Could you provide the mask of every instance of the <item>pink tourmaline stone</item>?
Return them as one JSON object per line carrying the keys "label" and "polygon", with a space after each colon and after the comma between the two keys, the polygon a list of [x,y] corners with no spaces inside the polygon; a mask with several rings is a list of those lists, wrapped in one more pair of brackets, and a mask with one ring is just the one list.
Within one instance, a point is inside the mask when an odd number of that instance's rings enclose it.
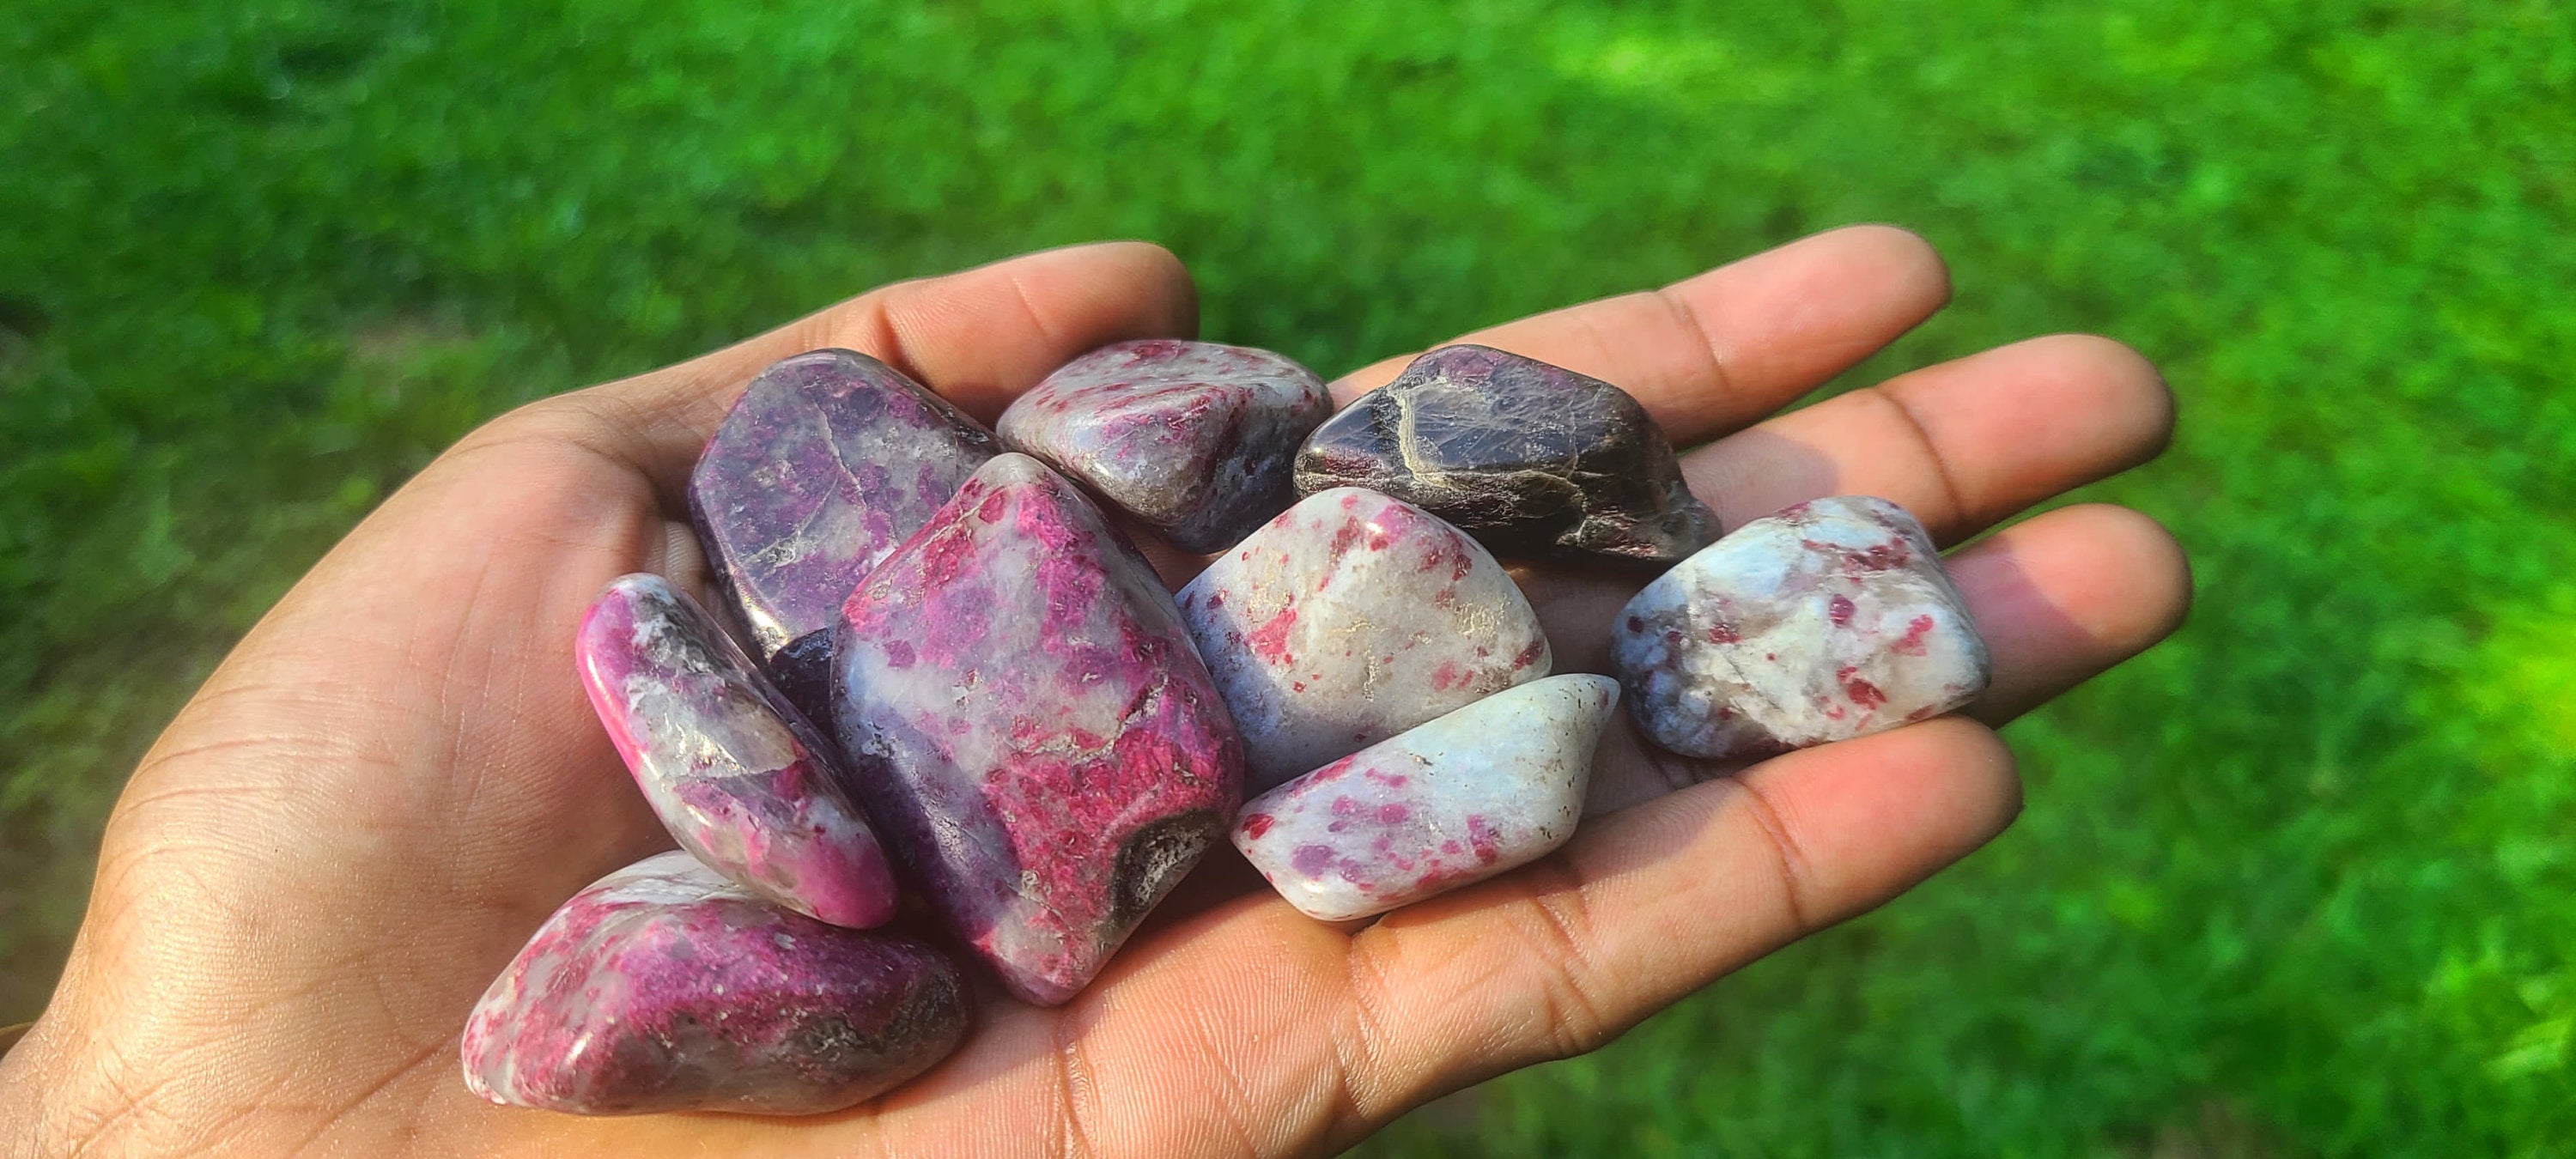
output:
{"label": "pink tourmaline stone", "polygon": [[923,890],[960,936],[987,957],[1013,992],[1037,1004],[1059,1004],[1081,989],[1224,829],[1241,794],[1241,750],[1232,725],[1158,578],[1072,483],[1026,455],[1001,454],[986,465],[850,597],[834,642],[836,726],[870,808]]}
{"label": "pink tourmaline stone", "polygon": [[1330,398],[1323,380],[1296,362],[1269,351],[1214,343],[1149,338],[1094,349],[1057,370],[1007,409],[996,426],[1003,441],[1056,467],[1187,551],[1208,552],[1228,547],[1290,504],[1292,459],[1307,434],[1331,412]]}
{"label": "pink tourmaline stone", "polygon": [[1613,656],[1635,720],[1652,740],[1680,755],[1746,760],[1874,732],[1948,712],[1980,695],[1989,680],[1989,654],[1923,527],[1904,510],[1881,499],[1848,496],[1806,502],[1745,525],[1672,569],[1631,599],[1613,629]]}
{"label": "pink tourmaline stone", "polygon": [[477,1003],[462,1034],[461,1061],[468,1088],[496,1103],[583,1114],[711,1110],[761,1114],[808,1114],[847,1108],[934,1066],[962,1040],[971,1018],[970,998],[959,970],[929,946],[909,938],[831,926],[768,904],[681,853],[671,851],[612,873],[567,901],[540,929]]}
{"label": "pink tourmaline stone", "polygon": [[895,546],[911,535],[998,446],[992,435],[944,400],[873,357],[829,348],[776,362],[753,381],[711,438],[690,478],[691,514],[713,571],[762,661],[794,704],[819,720],[828,703],[828,632],[848,594]]}
{"label": "pink tourmaline stone", "polygon": [[576,641],[577,665],[592,704],[647,800],[683,847],[711,867],[769,899],[835,925],[869,928],[893,916],[896,886],[877,838],[850,800],[829,746],[761,675],[710,615],[658,576],[635,573],[612,582],[585,614]]}
{"label": "pink tourmaline stone", "polygon": [[1478,542],[1421,509],[1368,490],[1341,487],[1309,497],[1215,560],[1179,594],[1180,611],[1244,738],[1253,790],[1267,788],[1501,690],[1548,674],[1552,656],[1536,615],[1514,581]]}
{"label": "pink tourmaline stone", "polygon": [[1593,752],[1619,692],[1609,677],[1573,673],[1510,688],[1311,772],[1247,802],[1232,833],[1234,843],[1282,896],[1307,916],[1331,922],[1371,916],[1507,871],[1553,851],[1573,834],[1582,809]]}

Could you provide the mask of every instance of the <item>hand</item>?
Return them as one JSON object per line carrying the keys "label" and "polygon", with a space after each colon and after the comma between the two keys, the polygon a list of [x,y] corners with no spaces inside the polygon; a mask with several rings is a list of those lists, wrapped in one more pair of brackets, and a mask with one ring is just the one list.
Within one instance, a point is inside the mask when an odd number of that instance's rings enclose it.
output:
{"label": "hand", "polygon": [[[1997,834],[2020,802],[2012,759],[1991,729],[2170,632],[2187,601],[2187,568],[2172,539],[2144,516],[2101,505],[2053,510],[1970,546],[1950,561],[1995,654],[1994,686],[1970,714],[1788,755],[1729,776],[1642,748],[1622,718],[1608,741],[1604,791],[1642,803],[1591,821],[1554,857],[1350,932],[1299,917],[1221,848],[1079,999],[1053,1010],[990,999],[968,1044],[932,1073],[867,1106],[811,1121],[700,1115],[591,1120],[491,1107],[469,1096],[458,1074],[456,1035],[471,1003],[552,908],[600,874],[669,845],[591,717],[568,655],[579,611],[611,576],[649,569],[704,589],[680,494],[692,459],[738,389],[768,361],[815,346],[851,346],[904,368],[985,420],[1055,365],[1102,342],[1195,331],[1194,290],[1179,263],[1158,247],[1120,242],[1033,254],[961,274],[889,286],[726,351],[513,411],[461,441],[364,521],[251,631],[143,759],[109,823],[88,913],[52,1007],[0,1068],[0,1143],[51,1153],[479,1152],[1274,1155],[1345,1145],[1427,1099],[1515,1067],[1596,1048],[1649,1013],[1788,941],[1881,903]],[[1947,297],[1945,269],[1920,239],[1868,226],[1819,235],[1668,287],[1532,317],[1472,337],[1622,384],[1684,445],[1693,484],[1730,527],[1809,496],[1860,491],[1897,500],[1954,543],[2040,500],[2150,458],[2167,438],[2171,402],[2152,368],[2115,342],[2064,336],[2011,344],[1767,420],[1763,418],[1930,315]],[[1608,621],[1636,581],[1548,572],[1525,577],[1566,671],[1604,669]],[[1335,385],[1344,400],[1393,376],[1393,358]]]}

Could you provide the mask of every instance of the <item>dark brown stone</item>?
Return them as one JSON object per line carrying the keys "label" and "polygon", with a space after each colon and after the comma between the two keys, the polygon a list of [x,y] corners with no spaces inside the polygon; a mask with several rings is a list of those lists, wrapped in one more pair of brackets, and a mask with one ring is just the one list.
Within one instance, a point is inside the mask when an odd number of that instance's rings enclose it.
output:
{"label": "dark brown stone", "polygon": [[1314,431],[1297,458],[1294,481],[1301,496],[1340,486],[1364,487],[1410,502],[1469,532],[1501,555],[1616,558],[1657,563],[1678,562],[1709,542],[1717,529],[1715,516],[1688,491],[1669,441],[1638,402],[1615,386],[1550,364],[1482,346],[1452,344],[1417,357],[1396,380],[1358,400]]}

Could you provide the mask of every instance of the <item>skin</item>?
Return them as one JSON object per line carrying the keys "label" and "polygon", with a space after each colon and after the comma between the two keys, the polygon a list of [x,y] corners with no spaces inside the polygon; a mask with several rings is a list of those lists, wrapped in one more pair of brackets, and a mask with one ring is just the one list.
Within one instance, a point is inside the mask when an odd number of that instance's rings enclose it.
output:
{"label": "skin", "polygon": [[[1591,822],[1548,859],[1360,928],[1303,919],[1221,850],[1148,923],[1088,991],[1054,1010],[987,1001],[979,1030],[947,1064],[881,1100],[831,1117],[785,1121],[706,1115],[594,1120],[488,1107],[459,1081],[456,1034],[474,999],[554,906],[595,878],[668,844],[584,705],[569,654],[580,610],[616,574],[650,569],[704,592],[682,493],[691,460],[735,393],[763,364],[810,347],[849,346],[887,359],[986,420],[1057,364],[1109,340],[1194,334],[1195,296],[1178,260],[1149,244],[1111,243],[1034,254],[952,276],[893,285],[690,363],[522,407],[467,437],[369,516],[252,630],[143,759],[110,821],[87,916],[52,1006],[0,1067],[0,1150],[16,1153],[643,1153],[1233,1156],[1312,1153],[1346,1145],[1421,1102],[1503,1071],[1596,1048],[1648,1014],[1801,935],[1875,907],[1995,836],[2019,809],[2019,781],[1994,727],[2150,645],[2181,620],[2190,578],[2174,540],[2141,514],[2099,505],[2063,507],[1984,538],[1951,563],[1995,654],[1994,687],[1969,714],[1788,755],[1729,776],[1642,748],[1622,718],[1606,738],[1602,773],[1661,796]],[[1904,503],[1946,544],[2157,453],[2173,419],[2165,386],[2139,355],[2100,337],[2042,337],[1941,364],[1777,417],[1765,417],[1931,315],[1949,295],[1943,263],[1921,239],[1896,229],[1860,226],[1815,236],[1664,288],[1580,305],[1466,336],[1623,384],[1671,431],[1695,487],[1730,527],[1803,498],[1862,491]],[[1637,580],[1539,571],[1523,577],[1569,672],[1605,670],[1608,622]],[[1335,383],[1341,401],[1393,376],[1401,355]]]}

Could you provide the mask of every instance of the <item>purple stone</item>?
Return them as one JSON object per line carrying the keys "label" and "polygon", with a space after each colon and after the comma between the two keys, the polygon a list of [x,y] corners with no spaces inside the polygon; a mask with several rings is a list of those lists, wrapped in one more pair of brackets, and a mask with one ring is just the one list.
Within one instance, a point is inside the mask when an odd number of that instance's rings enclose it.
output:
{"label": "purple stone", "polygon": [[1451,345],[1420,355],[1395,380],[1356,401],[1317,429],[1297,457],[1295,486],[1303,495],[1338,486],[1363,486],[1413,503],[1475,535],[1498,553],[1672,562],[1706,545],[1716,528],[1715,516],[1690,493],[1666,436],[1636,400],[1610,384],[1532,359],[1476,345]]}
{"label": "purple stone", "polygon": [[1307,916],[1330,922],[1367,917],[1502,873],[1552,852],[1572,835],[1581,814],[1593,752],[1619,693],[1616,682],[1602,675],[1574,674],[1538,680],[1493,695],[1297,778],[1246,803],[1233,831],[1233,842],[1281,895]]}
{"label": "purple stone", "polygon": [[1652,582],[1626,605],[1613,629],[1613,658],[1638,725],[1655,743],[1685,756],[1748,760],[1888,729],[1958,708],[1984,691],[1991,668],[1987,650],[1923,527],[1904,510],[1884,500],[1853,496],[1814,500],[1747,524]]}
{"label": "purple stone", "polygon": [[721,424],[691,475],[690,510],[714,574],[760,657],[792,701],[818,719],[828,704],[828,633],[846,596],[894,547],[913,533],[998,446],[993,436],[950,404],[879,360],[845,350],[818,350],[783,359],[757,376]]}
{"label": "purple stone", "polygon": [[1179,596],[1180,611],[1244,738],[1252,789],[1266,788],[1519,683],[1547,676],[1552,662],[1548,641],[1522,591],[1485,549],[1457,529],[1413,506],[1362,489],[1338,489],[1309,497],[1212,562]]}
{"label": "purple stone", "polygon": [[1003,441],[1073,477],[1183,550],[1206,553],[1230,546],[1291,503],[1291,460],[1306,435],[1331,412],[1330,397],[1322,380],[1303,366],[1269,351],[1207,342],[1151,339],[1119,343],[1092,351],[1061,367],[1005,411],[996,427]]}
{"label": "purple stone", "polygon": [[869,928],[894,915],[896,885],[876,837],[849,798],[829,746],[762,676],[710,615],[658,576],[635,573],[612,582],[584,615],[576,641],[576,661],[592,704],[648,801],[682,846],[722,874],[775,902],[835,925]]}
{"label": "purple stone", "polygon": [[886,1091],[938,1063],[964,1038],[972,1012],[960,971],[934,949],[910,938],[831,926],[768,904],[680,852],[671,851],[612,873],[569,900],[546,922],[477,1003],[462,1033],[461,1058],[467,1087],[495,1103],[583,1114],[711,1110],[761,1114],[808,1114],[842,1109]]}
{"label": "purple stone", "polygon": [[991,461],[849,598],[835,642],[836,729],[882,830],[957,934],[987,957],[1014,994],[1046,1006],[1071,998],[1226,827],[1241,793],[1241,747],[1224,707],[1156,575],[1071,482],[1026,455],[1002,454]]}

